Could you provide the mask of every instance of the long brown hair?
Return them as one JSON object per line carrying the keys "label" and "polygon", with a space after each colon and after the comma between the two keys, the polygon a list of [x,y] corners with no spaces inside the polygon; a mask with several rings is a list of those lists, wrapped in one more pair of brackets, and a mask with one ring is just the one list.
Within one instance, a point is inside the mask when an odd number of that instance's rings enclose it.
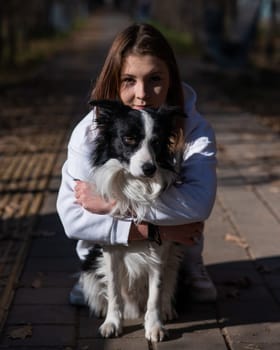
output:
{"label": "long brown hair", "polygon": [[170,82],[166,103],[170,105],[184,107],[184,102],[183,91],[179,71],[173,50],[163,35],[155,28],[151,25],[144,23],[133,24],[118,34],[113,42],[91,95],[91,99],[115,99],[119,98],[120,84],[120,76],[122,67],[125,57],[131,54],[146,55],[150,55],[155,56],[165,62],[169,70]]}

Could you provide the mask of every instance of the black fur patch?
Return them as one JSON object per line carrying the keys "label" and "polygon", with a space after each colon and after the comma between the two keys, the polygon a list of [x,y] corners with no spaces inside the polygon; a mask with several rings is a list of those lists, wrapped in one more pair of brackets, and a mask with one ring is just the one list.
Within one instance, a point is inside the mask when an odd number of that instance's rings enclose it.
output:
{"label": "black fur patch", "polygon": [[98,266],[97,262],[97,258],[101,257],[103,254],[102,248],[98,245],[95,245],[89,252],[89,253],[86,257],[86,259],[82,262],[82,266],[81,267],[82,271],[96,270],[96,269]]}
{"label": "black fur patch", "polygon": [[[123,164],[128,164],[132,155],[141,147],[141,143],[145,136],[144,125],[141,111],[133,109],[125,105],[118,101],[102,100],[94,100],[89,103],[98,107],[98,112],[96,121],[98,132],[95,142],[96,146],[92,161],[92,166],[98,166],[102,165],[110,159],[117,159]],[[174,136],[175,126],[175,118],[178,116],[186,116],[178,107],[169,107],[165,106],[158,109],[145,109],[154,121],[153,137],[150,145],[154,152],[156,159],[158,165],[166,169],[173,170],[173,155],[170,151],[170,139]]]}

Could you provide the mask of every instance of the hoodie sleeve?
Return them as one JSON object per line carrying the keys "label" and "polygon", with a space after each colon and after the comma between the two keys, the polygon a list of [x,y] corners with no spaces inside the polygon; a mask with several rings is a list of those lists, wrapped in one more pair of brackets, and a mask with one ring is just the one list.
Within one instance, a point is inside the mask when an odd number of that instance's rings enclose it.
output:
{"label": "hoodie sleeve", "polygon": [[90,155],[92,151],[92,139],[95,135],[92,135],[92,113],[80,122],[73,132],[69,142],[67,159],[63,166],[61,183],[57,199],[57,210],[66,234],[70,238],[102,244],[127,244],[131,221],[129,220],[119,220],[115,219],[109,215],[100,215],[89,212],[75,202],[74,189],[75,183],[75,179],[79,179],[88,182],[91,170],[91,164]]}

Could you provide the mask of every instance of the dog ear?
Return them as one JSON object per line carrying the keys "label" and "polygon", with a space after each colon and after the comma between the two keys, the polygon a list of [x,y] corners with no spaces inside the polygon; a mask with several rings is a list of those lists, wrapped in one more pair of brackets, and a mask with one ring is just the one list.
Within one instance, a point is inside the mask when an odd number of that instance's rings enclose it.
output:
{"label": "dog ear", "polygon": [[117,100],[109,100],[104,99],[100,100],[92,100],[88,103],[92,106],[95,106],[100,108],[100,110],[106,113],[112,114],[113,113],[117,113],[125,109],[126,107],[123,103]]}
{"label": "dog ear", "polygon": [[170,117],[170,116],[186,118],[187,116],[187,115],[183,110],[182,108],[178,106],[174,106],[162,105],[158,110],[157,112],[161,115],[163,116]]}

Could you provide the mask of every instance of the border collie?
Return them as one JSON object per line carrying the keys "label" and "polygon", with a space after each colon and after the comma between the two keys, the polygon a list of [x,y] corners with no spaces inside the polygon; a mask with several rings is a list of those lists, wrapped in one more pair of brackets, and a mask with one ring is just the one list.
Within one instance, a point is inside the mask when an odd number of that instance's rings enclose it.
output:
{"label": "border collie", "polygon": [[[176,119],[185,115],[176,107],[162,107],[157,110],[151,109],[135,110],[117,101],[101,100],[90,101],[91,106],[96,106],[97,110],[96,127],[98,132],[95,142],[95,147],[92,158],[93,163],[92,180],[101,196],[106,199],[115,198],[117,202],[111,214],[115,217],[126,219],[130,217],[137,223],[143,220],[148,209],[153,206],[157,197],[172,184],[179,181],[178,177],[183,148],[175,145],[184,144],[176,141],[181,138],[174,133]],[[122,319],[135,319],[144,314],[145,337],[150,341],[162,341],[166,333],[163,322],[177,317],[173,304],[177,282],[177,278],[179,267],[183,254],[183,246],[167,241],[161,241],[158,235],[146,241],[131,241],[128,246],[104,246],[99,249],[93,249],[89,254],[84,263],[80,279],[84,294],[91,311],[98,316],[105,317],[105,321],[98,330],[103,337],[119,336],[122,332]],[[158,233],[156,226],[149,224],[149,236]]]}

